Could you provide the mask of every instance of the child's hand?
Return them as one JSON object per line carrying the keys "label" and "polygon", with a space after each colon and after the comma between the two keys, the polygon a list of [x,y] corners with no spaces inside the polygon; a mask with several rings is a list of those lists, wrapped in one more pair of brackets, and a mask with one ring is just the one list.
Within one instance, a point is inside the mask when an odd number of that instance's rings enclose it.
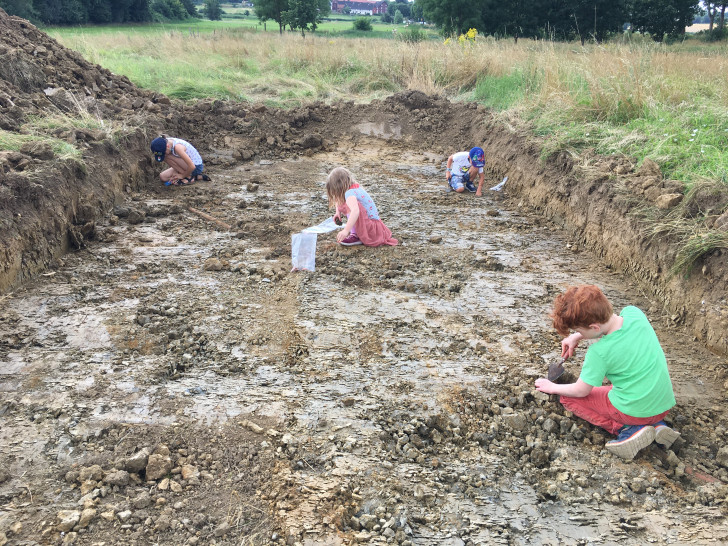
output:
{"label": "child's hand", "polygon": [[582,338],[581,334],[575,333],[563,339],[561,343],[562,347],[562,351],[561,355],[564,359],[573,356],[575,350],[579,342]]}
{"label": "child's hand", "polygon": [[549,394],[554,394],[554,389],[557,385],[545,378],[540,378],[535,381],[535,386],[538,391],[543,392]]}
{"label": "child's hand", "polygon": [[340,214],[337,212],[333,217],[333,219],[336,225],[342,225],[343,222],[342,221]]}
{"label": "child's hand", "polygon": [[337,233],[337,241],[340,242],[349,236],[350,230],[344,229]]}

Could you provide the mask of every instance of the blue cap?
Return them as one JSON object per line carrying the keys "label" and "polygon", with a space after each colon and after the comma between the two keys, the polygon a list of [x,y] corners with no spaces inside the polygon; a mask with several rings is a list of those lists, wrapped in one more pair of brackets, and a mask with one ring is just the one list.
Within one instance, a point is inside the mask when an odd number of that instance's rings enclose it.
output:
{"label": "blue cap", "polygon": [[470,150],[469,155],[472,165],[479,168],[484,167],[485,163],[484,154],[484,150],[479,147],[475,147]]}
{"label": "blue cap", "polygon": [[167,140],[162,137],[157,137],[152,141],[150,146],[151,150],[154,154],[155,160],[158,162],[162,162],[166,154],[167,144]]}

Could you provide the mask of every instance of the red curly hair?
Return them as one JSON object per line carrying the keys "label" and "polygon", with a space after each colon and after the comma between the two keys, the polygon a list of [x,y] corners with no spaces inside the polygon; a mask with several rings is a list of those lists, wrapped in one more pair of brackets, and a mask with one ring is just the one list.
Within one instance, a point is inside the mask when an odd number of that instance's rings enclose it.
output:
{"label": "red curly hair", "polygon": [[560,335],[568,335],[569,331],[577,327],[587,328],[592,324],[602,324],[608,321],[613,313],[613,307],[601,290],[596,285],[579,285],[569,287],[566,291],[555,298],[553,310],[551,316],[554,327]]}

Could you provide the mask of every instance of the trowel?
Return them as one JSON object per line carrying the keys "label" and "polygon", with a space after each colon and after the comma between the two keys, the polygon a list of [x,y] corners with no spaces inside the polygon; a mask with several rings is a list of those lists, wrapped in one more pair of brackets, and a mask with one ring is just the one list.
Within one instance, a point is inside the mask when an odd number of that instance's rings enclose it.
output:
{"label": "trowel", "polygon": [[556,360],[549,364],[548,373],[547,377],[549,381],[554,382],[563,375],[565,371],[564,363],[567,359],[562,357]]}

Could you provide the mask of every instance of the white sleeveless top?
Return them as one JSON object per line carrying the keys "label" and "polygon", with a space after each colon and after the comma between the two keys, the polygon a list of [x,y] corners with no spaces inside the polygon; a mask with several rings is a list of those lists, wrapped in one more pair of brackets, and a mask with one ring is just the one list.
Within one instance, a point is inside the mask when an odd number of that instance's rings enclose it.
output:
{"label": "white sleeveless top", "polygon": [[175,147],[177,144],[181,144],[185,147],[187,155],[188,155],[195,166],[202,164],[204,163],[199,153],[191,144],[184,140],[170,137],[169,139],[172,143],[172,148],[171,153],[176,157],[180,157],[175,151]]}

